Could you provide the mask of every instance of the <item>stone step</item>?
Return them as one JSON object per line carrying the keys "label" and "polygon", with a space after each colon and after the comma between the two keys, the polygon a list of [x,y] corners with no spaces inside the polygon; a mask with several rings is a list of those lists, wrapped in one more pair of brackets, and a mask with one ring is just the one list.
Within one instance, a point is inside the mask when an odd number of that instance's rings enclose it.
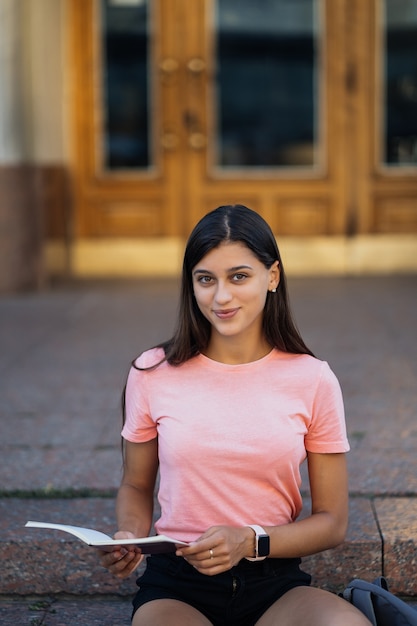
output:
{"label": "stone step", "polygon": [[[58,531],[24,528],[26,521],[30,520],[69,524],[94,528],[110,535],[114,533],[114,499],[97,497],[48,499],[7,497],[0,499],[0,557],[2,564],[2,574],[0,578],[0,592],[3,596],[18,594],[22,595],[69,594],[83,596],[130,596],[136,591],[135,576],[123,581],[116,579],[99,564],[97,552],[70,535]],[[341,591],[352,578],[363,578],[370,581],[383,574],[387,577],[391,591],[402,596],[417,597],[417,498],[378,498],[372,499],[353,497],[350,504],[350,520],[346,541],[335,549],[303,559],[303,568],[313,575],[313,584],[336,592]],[[308,512],[309,504],[307,500],[304,507]]]}
{"label": "stone step", "polygon": [[98,596],[15,596],[0,596],[0,624],[7,626],[25,626],[29,625],[58,626],[131,626],[131,603],[130,598],[122,596],[104,595]]}
{"label": "stone step", "polygon": [[[129,598],[121,596],[103,595],[99,596],[59,596],[0,596],[0,624],[15,626],[25,626],[29,624],[41,624],[49,626],[67,626],[73,624],[77,626],[131,626],[131,603]],[[417,601],[406,599],[407,603],[417,609]]]}

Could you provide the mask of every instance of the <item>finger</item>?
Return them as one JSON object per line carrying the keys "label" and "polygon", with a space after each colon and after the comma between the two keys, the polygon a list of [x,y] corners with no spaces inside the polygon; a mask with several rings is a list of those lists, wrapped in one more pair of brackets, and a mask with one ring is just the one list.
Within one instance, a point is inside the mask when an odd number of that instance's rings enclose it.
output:
{"label": "finger", "polygon": [[224,561],[224,557],[218,549],[218,555],[215,548],[211,548],[196,555],[184,556],[185,560],[198,569],[205,570],[210,569],[214,567],[218,567],[223,565]]}
{"label": "finger", "polygon": [[114,563],[109,569],[113,575],[119,578],[124,578],[130,575],[139,565],[144,555],[133,554],[135,553],[130,553],[124,557],[120,560]]}
{"label": "finger", "polygon": [[102,565],[113,573],[116,571],[122,571],[127,564],[137,561],[138,563],[142,557],[141,550],[129,551],[123,548],[120,550],[116,550],[110,553],[106,553],[102,556],[101,561]]}
{"label": "finger", "polygon": [[103,552],[101,556],[101,562],[104,566],[105,567],[110,567],[115,563],[121,560],[127,553],[127,551],[118,549],[111,552]]}
{"label": "finger", "polygon": [[213,540],[208,539],[204,539],[193,543],[186,547],[181,548],[175,553],[179,556],[197,556],[201,559],[207,558],[208,553],[210,557],[209,549],[215,549],[216,545],[213,545]]}

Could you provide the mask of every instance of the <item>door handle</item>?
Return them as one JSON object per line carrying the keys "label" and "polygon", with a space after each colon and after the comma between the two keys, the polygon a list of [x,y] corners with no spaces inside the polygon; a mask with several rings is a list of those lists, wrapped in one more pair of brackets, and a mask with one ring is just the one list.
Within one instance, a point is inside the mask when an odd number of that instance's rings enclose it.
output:
{"label": "door handle", "polygon": [[201,125],[199,118],[195,111],[187,110],[184,114],[183,118],[185,127],[186,127],[188,134],[188,144],[192,149],[196,150],[200,150],[204,148],[207,143],[207,139],[206,135],[202,132]]}
{"label": "door handle", "polygon": [[162,59],[159,65],[159,68],[163,74],[168,76],[176,73],[179,67],[179,64],[177,60],[173,58],[167,57],[169,58]]}
{"label": "door handle", "polygon": [[162,136],[160,142],[162,147],[166,150],[175,150],[178,146],[179,140],[177,134],[176,134],[172,132],[165,132]]}
{"label": "door handle", "polygon": [[196,133],[191,133],[188,138],[188,142],[190,147],[194,150],[201,150],[205,148],[207,143],[207,139],[205,135],[203,133],[199,132],[194,132]]}
{"label": "door handle", "polygon": [[176,81],[178,73],[179,67],[179,62],[174,58],[168,57],[161,60],[159,64],[160,76],[162,84],[168,87],[173,85]]}
{"label": "door handle", "polygon": [[187,64],[187,68],[190,73],[197,76],[198,75],[202,74],[206,67],[205,61],[200,58],[196,57],[191,59],[190,59]]}

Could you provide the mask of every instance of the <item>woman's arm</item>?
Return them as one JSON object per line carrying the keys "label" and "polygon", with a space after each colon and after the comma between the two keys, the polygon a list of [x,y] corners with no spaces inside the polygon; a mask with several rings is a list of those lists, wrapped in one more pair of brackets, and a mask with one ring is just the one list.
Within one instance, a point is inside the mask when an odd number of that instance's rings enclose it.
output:
{"label": "woman's arm", "polygon": [[125,445],[124,468],[123,476],[117,497],[116,507],[118,527],[119,531],[130,531],[137,537],[143,537],[148,535],[152,524],[154,491],[158,465],[158,446],[156,438],[144,443],[133,443],[126,440]]}
{"label": "woman's arm", "polygon": [[312,506],[310,516],[285,526],[271,527],[265,529],[270,535],[271,549],[271,557],[287,558],[306,556],[334,547],[344,540],[347,528],[348,518],[348,483],[345,453],[328,454],[308,453],[308,466]]}
{"label": "woman's arm", "polygon": [[[289,558],[307,556],[334,547],[344,540],[348,519],[348,486],[345,454],[326,454],[308,453],[308,464],[312,506],[311,515],[302,520],[284,525],[271,527],[263,526],[262,520],[248,520],[248,523],[260,524],[270,536],[270,558]],[[254,555],[255,547],[255,534],[249,527],[235,528],[219,526],[208,529],[197,542],[188,548],[181,548],[176,553],[184,556],[192,565],[205,574],[212,575],[228,569],[245,557]]]}
{"label": "woman's arm", "polygon": [[[118,531],[115,535],[116,539],[140,537],[148,536],[152,523],[154,490],[158,466],[158,459],[157,438],[145,443],[136,443],[126,442],[125,446],[124,469],[123,478],[117,495],[116,508],[118,527]],[[109,553],[104,553],[101,558],[102,564],[116,576],[122,578],[129,576],[139,564],[142,558],[141,551],[133,546],[127,546]]]}

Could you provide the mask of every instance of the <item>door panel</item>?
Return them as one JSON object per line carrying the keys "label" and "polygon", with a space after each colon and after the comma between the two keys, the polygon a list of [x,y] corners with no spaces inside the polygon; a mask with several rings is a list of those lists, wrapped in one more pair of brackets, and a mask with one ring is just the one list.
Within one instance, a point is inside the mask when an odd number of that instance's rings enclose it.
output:
{"label": "door panel", "polygon": [[154,155],[153,144],[155,120],[151,113],[154,106],[152,85],[149,79],[153,58],[150,44],[151,20],[150,5],[148,1],[124,6],[119,4],[109,3],[101,0],[98,18],[101,77],[99,93],[100,97],[102,130],[100,137],[101,171],[145,171],[154,165]]}
{"label": "door panel", "polygon": [[225,175],[233,168],[252,170],[260,168],[311,167],[318,163],[319,120],[317,113],[320,81],[319,52],[321,21],[317,14],[318,2],[308,1],[293,3],[270,0],[255,4],[252,0],[241,0],[238,4],[233,0],[219,0],[210,8],[214,13],[214,59],[215,79],[212,93],[214,97],[209,105],[215,113],[214,143],[212,156],[213,166],[221,168]]}
{"label": "door panel", "polygon": [[379,24],[377,57],[381,62],[379,68],[380,88],[377,97],[382,106],[380,113],[380,128],[376,130],[376,144],[377,151],[375,162],[378,175],[373,192],[373,226],[376,232],[384,233],[391,232],[407,233],[417,231],[417,0],[384,0],[377,8],[376,16]]}
{"label": "door panel", "polygon": [[74,176],[75,198],[75,230],[78,237],[109,237],[166,236],[177,234],[181,187],[178,183],[182,170],[180,161],[174,157],[179,141],[174,129],[179,125],[176,102],[178,86],[177,68],[169,64],[169,58],[177,58],[178,40],[169,34],[181,29],[181,17],[176,0],[155,3],[150,0],[135,2],[120,2],[109,0],[71,0],[72,48],[74,54],[75,114]]}
{"label": "door panel", "polygon": [[401,1],[385,0],[381,6],[380,19],[382,51],[379,57],[383,59],[382,71],[383,75],[382,92],[384,107],[382,118],[381,151],[380,157],[383,164],[393,167],[417,166],[417,117],[416,113],[417,95],[417,0]]}
{"label": "door panel", "polygon": [[356,231],[360,234],[417,233],[417,227],[417,51],[417,0],[374,0],[368,4],[356,0],[356,39],[359,43],[356,49],[356,58],[349,61],[357,67],[357,87],[350,124],[353,149],[353,154],[349,162],[354,170]]}

